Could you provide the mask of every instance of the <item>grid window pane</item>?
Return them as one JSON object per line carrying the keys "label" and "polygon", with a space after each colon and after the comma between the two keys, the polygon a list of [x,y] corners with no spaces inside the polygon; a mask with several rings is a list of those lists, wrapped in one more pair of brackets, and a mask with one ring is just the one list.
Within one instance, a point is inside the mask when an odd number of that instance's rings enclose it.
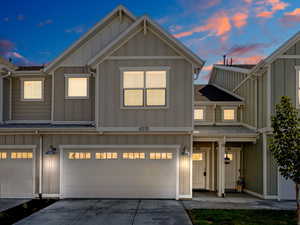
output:
{"label": "grid window pane", "polygon": [[0,152],[0,160],[3,159],[7,159],[7,153],[5,152]]}
{"label": "grid window pane", "polygon": [[127,106],[143,106],[143,90],[124,90],[124,105]]}
{"label": "grid window pane", "polygon": [[146,74],[146,88],[166,88],[166,71],[147,71]]}
{"label": "grid window pane", "polygon": [[199,161],[203,160],[203,154],[201,153],[193,153],[192,156],[193,161]]}
{"label": "grid window pane", "polygon": [[11,159],[32,159],[33,157],[33,153],[31,152],[12,152],[11,155]]}
{"label": "grid window pane", "polygon": [[82,78],[74,77],[72,78],[68,78],[68,97],[87,97],[88,95],[88,78]]}
{"label": "grid window pane", "polygon": [[223,114],[224,112],[224,118],[222,119],[227,120],[235,120],[235,110],[233,109],[224,109]]}
{"label": "grid window pane", "polygon": [[42,81],[24,81],[23,84],[24,95],[23,97],[26,101],[26,99],[31,100],[38,99],[42,99]]}
{"label": "grid window pane", "polygon": [[142,71],[127,71],[123,73],[123,88],[144,88],[144,72]]}
{"label": "grid window pane", "polygon": [[91,153],[89,152],[69,152],[68,154],[68,158],[71,159],[75,160],[82,159],[91,159]]}
{"label": "grid window pane", "polygon": [[197,120],[204,120],[204,109],[195,109],[194,112],[194,119]]}
{"label": "grid window pane", "polygon": [[147,92],[147,106],[164,106],[166,104],[166,100],[165,89],[148,89]]}
{"label": "grid window pane", "polygon": [[173,158],[173,154],[171,153],[163,153],[165,152],[161,153],[157,152],[153,153],[154,152],[150,153],[150,159],[154,160],[158,160],[162,159],[164,160],[171,159]]}
{"label": "grid window pane", "polygon": [[298,99],[300,105],[300,87],[298,90]]}

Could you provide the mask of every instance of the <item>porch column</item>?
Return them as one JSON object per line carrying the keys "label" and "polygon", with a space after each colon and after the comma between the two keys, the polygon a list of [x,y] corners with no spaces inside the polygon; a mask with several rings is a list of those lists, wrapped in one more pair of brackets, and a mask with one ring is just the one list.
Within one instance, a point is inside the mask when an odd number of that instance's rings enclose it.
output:
{"label": "porch column", "polygon": [[225,195],[225,163],[224,159],[225,149],[225,138],[218,141],[218,197],[224,197]]}

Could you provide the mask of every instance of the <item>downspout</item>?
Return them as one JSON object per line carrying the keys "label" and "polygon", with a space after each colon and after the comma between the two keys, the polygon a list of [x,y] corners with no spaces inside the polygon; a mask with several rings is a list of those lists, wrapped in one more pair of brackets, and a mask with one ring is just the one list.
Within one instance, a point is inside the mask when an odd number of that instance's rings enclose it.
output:
{"label": "downspout", "polygon": [[43,135],[40,135],[39,138],[39,154],[40,152],[39,157],[39,194],[38,194],[40,199],[42,199],[43,185]]}

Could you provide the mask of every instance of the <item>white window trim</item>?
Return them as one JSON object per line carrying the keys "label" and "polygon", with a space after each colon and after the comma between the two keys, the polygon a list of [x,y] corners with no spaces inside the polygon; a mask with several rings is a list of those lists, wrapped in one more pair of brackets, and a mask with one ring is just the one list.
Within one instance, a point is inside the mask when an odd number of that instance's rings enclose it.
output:
{"label": "white window trim", "polygon": [[300,87],[299,84],[300,68],[300,66],[297,66],[295,67],[296,71],[296,108],[299,109],[300,109],[299,94]]}
{"label": "white window trim", "polygon": [[[231,107],[227,106],[229,107],[221,107],[222,113],[222,122],[227,123],[237,122],[237,111],[238,107]],[[228,109],[233,109],[234,111],[234,120],[224,120],[224,110],[225,110]]]}
{"label": "white window trim", "polygon": [[[169,107],[170,97],[169,93],[170,85],[170,67],[168,66],[154,66],[156,67],[151,66],[148,66],[144,67],[120,67],[120,108],[123,109],[166,109]],[[124,106],[124,102],[123,85],[123,73],[127,71],[166,71],[166,94],[165,98],[166,104],[163,106],[146,106],[145,101],[146,103],[146,95],[143,94],[143,106]],[[145,80],[144,78],[144,82],[146,82]],[[145,89],[144,87],[143,90]]]}
{"label": "white window trim", "polygon": [[203,120],[195,119],[194,117],[194,121],[197,123],[202,122],[206,122],[207,120],[207,114],[206,116],[207,111],[207,107],[205,106],[195,106],[194,109],[193,118],[195,114],[195,110],[200,109],[204,110],[203,111]]}
{"label": "white window trim", "polygon": [[[20,78],[21,92],[21,101],[24,102],[43,102],[44,100],[44,88],[45,78]],[[41,93],[42,95],[40,99],[25,99],[24,96],[24,82],[26,81],[40,81],[42,82],[42,86],[41,86],[42,88]]]}
{"label": "white window trim", "polygon": [[[81,73],[78,73],[74,74],[65,74],[65,99],[70,99],[68,100],[77,99],[89,99],[90,93],[90,74]],[[68,78],[87,78],[87,96],[81,96],[83,97],[79,96],[78,97],[76,96],[68,96]]]}

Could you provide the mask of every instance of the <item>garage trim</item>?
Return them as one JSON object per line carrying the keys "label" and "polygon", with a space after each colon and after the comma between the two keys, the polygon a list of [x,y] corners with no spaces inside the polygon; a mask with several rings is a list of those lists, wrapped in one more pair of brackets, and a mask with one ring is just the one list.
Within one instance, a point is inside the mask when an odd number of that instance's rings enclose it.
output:
{"label": "garage trim", "polygon": [[[37,146],[35,145],[0,145],[0,150],[22,150],[29,149],[33,151],[32,166],[32,182],[33,188],[32,193],[32,197],[34,197],[36,192],[36,177],[35,179],[36,173],[36,150]],[[13,196],[11,197],[5,197],[8,198],[14,198]],[[19,197],[17,198],[21,198],[23,197]],[[23,198],[27,198],[29,197],[25,197]]]}
{"label": "garage trim", "polygon": [[58,197],[63,198],[62,192],[63,188],[63,172],[62,174],[63,168],[63,156],[64,150],[75,149],[73,150],[80,149],[112,149],[133,148],[138,149],[136,148],[151,149],[160,149],[164,148],[167,149],[175,149],[177,158],[176,163],[176,200],[180,199],[179,198],[179,151],[181,146],[179,145],[61,145],[59,146],[60,154],[60,193]]}

